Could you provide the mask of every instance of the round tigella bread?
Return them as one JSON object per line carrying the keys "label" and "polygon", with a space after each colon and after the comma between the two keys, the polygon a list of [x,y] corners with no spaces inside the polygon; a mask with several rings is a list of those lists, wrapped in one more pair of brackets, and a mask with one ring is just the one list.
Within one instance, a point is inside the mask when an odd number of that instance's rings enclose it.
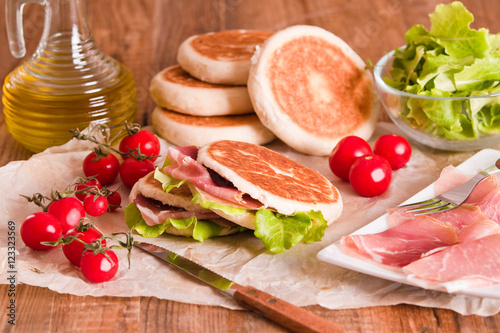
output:
{"label": "round tigella bread", "polygon": [[256,46],[261,44],[273,33],[268,31],[248,30],[228,30],[191,36],[181,43],[178,50],[177,61],[181,66],[185,70],[198,79],[202,81],[218,84],[241,85],[246,85],[252,56],[255,50]]}
{"label": "round tigella bread", "polygon": [[174,65],[164,69],[155,75],[151,81],[150,90],[150,94],[157,105],[181,113],[198,116],[214,116],[243,114],[254,113],[253,108],[246,85],[217,85],[201,81],[193,77],[178,65]]}
{"label": "round tigella bread", "polygon": [[341,196],[338,190],[323,176],[318,172],[276,152],[264,147],[243,142],[225,140],[207,144],[199,149],[197,161],[231,182],[240,191],[246,193],[270,209],[279,213],[287,215],[292,215],[297,212],[321,211],[325,219],[329,224],[338,219],[343,207]]}
{"label": "round tigella bread", "polygon": [[210,142],[226,139],[244,141],[260,145],[268,143],[276,138],[274,134],[262,124],[256,114],[204,117],[192,116],[174,112],[157,106],[153,111],[152,116],[152,124],[157,134],[168,141],[179,146],[194,146],[199,147]]}
{"label": "round tigella bread", "polygon": [[264,125],[270,129],[279,138],[294,149],[305,154],[321,156],[328,155],[340,139],[348,135],[357,135],[367,140],[372,134],[378,121],[379,105],[372,76],[359,56],[340,38],[320,27],[300,25],[290,27],[275,33],[258,49],[253,58],[248,83],[248,90],[255,110]]}

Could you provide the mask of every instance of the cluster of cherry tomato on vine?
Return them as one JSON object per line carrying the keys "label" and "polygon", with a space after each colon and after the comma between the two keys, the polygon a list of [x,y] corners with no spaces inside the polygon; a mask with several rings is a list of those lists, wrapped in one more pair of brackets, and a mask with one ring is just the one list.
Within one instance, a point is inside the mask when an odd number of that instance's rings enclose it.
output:
{"label": "cluster of cherry tomato on vine", "polygon": [[[86,213],[90,215],[102,206],[98,203],[96,207],[87,205],[88,202],[92,202],[96,192],[108,191],[114,199],[118,193],[110,191],[105,188],[96,186],[96,180],[89,180],[83,179],[78,183],[72,184],[64,192],[53,191],[51,198],[45,197],[38,193],[27,199],[42,207],[43,211],[34,213],[25,218],[20,230],[21,237],[26,246],[34,250],[43,251],[52,250],[61,244],[64,255],[73,265],[80,267],[83,274],[90,282],[105,282],[115,276],[119,266],[118,259],[114,251],[107,247],[106,239],[112,237],[104,235],[90,223],[84,224]],[[117,206],[110,207],[106,206],[106,210],[114,210]],[[44,200],[50,200],[49,205],[44,205]],[[97,199],[106,197],[97,195]],[[118,247],[124,247],[121,243]],[[82,203],[78,198],[83,199]]]}
{"label": "cluster of cherry tomato on vine", "polygon": [[[83,162],[83,168],[84,174],[88,177],[95,177],[103,185],[107,185],[112,184],[119,175],[123,184],[129,187],[131,187],[141,178],[155,169],[154,161],[159,157],[160,149],[160,143],[157,137],[151,132],[147,130],[141,130],[139,125],[135,124],[129,126],[126,122],[124,125],[128,133],[119,143],[119,149],[114,149],[108,142],[99,142],[90,135],[84,135],[77,131],[73,132],[74,137],[83,140],[89,140],[97,144],[96,149],[87,155]],[[121,156],[123,161],[121,164],[117,155]]]}
{"label": "cluster of cherry tomato on vine", "polygon": [[[54,249],[62,245],[62,250],[67,259],[74,265],[80,267],[83,274],[90,282],[105,282],[114,277],[118,270],[119,264],[117,256],[111,248],[126,248],[131,251],[131,234],[126,234],[127,242],[122,242],[116,239],[116,235],[104,235],[94,226],[90,223],[83,223],[86,219],[86,214],[93,216],[100,216],[107,212],[117,209],[121,203],[121,197],[118,191],[111,191],[106,186],[114,183],[119,174],[125,186],[132,187],[138,179],[144,176],[155,168],[154,163],[160,151],[160,144],[158,138],[148,131],[142,130],[136,125],[123,124],[129,134],[120,141],[119,149],[115,149],[108,143],[108,139],[105,134],[105,142],[99,142],[92,134],[82,134],[77,130],[73,130],[73,136],[81,140],[90,140],[98,146],[83,160],[83,170],[86,177],[76,181],[63,191],[53,191],[50,198],[37,193],[30,198],[25,196],[30,201],[42,207],[43,212],[37,212],[26,217],[20,229],[21,237],[24,243],[32,249],[41,251]],[[118,245],[107,247],[110,238],[117,241]],[[121,165],[116,155],[122,156],[123,161]],[[44,200],[50,200],[49,204],[45,205]]]}
{"label": "cluster of cherry tomato on vine", "polygon": [[338,177],[345,181],[348,181],[356,192],[365,197],[371,197],[379,195],[385,192],[391,183],[392,171],[400,168],[407,164],[411,156],[411,146],[404,137],[392,134],[381,135],[375,142],[373,150],[365,140],[356,136],[348,136],[340,140],[329,156],[329,165],[332,172]]}

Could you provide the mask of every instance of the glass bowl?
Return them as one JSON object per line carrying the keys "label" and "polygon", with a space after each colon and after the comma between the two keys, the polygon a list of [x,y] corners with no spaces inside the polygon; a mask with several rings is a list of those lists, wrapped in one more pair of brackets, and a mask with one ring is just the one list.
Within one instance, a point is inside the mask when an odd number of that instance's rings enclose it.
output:
{"label": "glass bowl", "polygon": [[[446,108],[461,111],[462,116],[469,118],[470,110],[477,110],[487,106],[497,105],[494,110],[499,113],[497,117],[500,117],[500,93],[468,97],[440,97],[422,96],[401,91],[390,86],[382,79],[390,76],[389,71],[391,71],[394,51],[391,51],[379,60],[374,69],[375,81],[382,104],[391,120],[402,130],[409,139],[432,148],[449,151],[472,151],[495,146],[500,144],[500,134],[486,134],[473,138],[457,138],[453,136],[461,136],[471,132],[471,128],[451,134],[444,134],[442,127],[435,125],[421,110],[432,105],[435,113],[439,110],[446,110]],[[411,112],[412,117],[406,117]]]}

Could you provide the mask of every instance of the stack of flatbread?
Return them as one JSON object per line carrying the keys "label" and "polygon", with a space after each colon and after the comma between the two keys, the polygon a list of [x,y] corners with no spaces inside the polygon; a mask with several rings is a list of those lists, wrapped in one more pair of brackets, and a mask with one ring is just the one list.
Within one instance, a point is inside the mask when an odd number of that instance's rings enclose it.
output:
{"label": "stack of flatbread", "polygon": [[210,142],[227,139],[247,142],[259,145],[267,143],[275,139],[275,135],[262,124],[255,112],[246,86],[252,57],[257,46],[263,43],[273,33],[265,31],[239,30],[228,30],[191,36],[180,45],[177,55],[178,64],[161,70],[152,80],[150,88],[151,95],[157,106],[152,113],[152,124],[159,135],[178,146],[201,146]]}

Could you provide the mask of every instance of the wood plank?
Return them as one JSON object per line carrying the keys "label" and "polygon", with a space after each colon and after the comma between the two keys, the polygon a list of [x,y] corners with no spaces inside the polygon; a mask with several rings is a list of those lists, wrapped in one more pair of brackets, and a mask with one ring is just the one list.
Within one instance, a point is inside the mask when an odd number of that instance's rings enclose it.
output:
{"label": "wood plank", "polygon": [[[16,310],[16,326],[10,325],[7,320],[0,321],[0,332],[52,332],[56,331],[75,332],[92,332],[100,330],[109,331],[117,329],[121,332],[138,332],[140,320],[140,298],[98,297],[81,297],[68,294],[60,294],[45,288],[41,288],[25,285],[17,285],[15,298]],[[8,285],[0,285],[0,292],[6,304],[12,299],[7,297]],[[5,306],[1,308],[1,318],[7,318],[8,310]]]}
{"label": "wood plank", "polygon": [[[118,330],[122,332],[156,332],[160,331],[177,332],[215,332],[219,333],[244,332],[285,332],[287,331],[257,314],[247,311],[235,311],[218,307],[181,303],[149,297],[81,297],[53,292],[47,289],[18,284],[16,300],[16,327],[10,326],[6,320],[0,321],[0,331],[5,332],[53,331],[64,326],[64,331],[79,332],[90,332],[101,329],[105,331]],[[347,332],[378,332],[382,333],[403,332],[478,332],[491,333],[500,331],[500,316],[483,317],[475,315],[462,316],[450,310],[419,307],[408,305],[372,307],[356,309],[330,310],[317,306],[304,307],[309,311],[328,320],[334,321],[344,326]],[[0,285],[1,304],[9,304],[8,285]],[[0,318],[6,318],[8,311],[6,306],[0,310]]]}

